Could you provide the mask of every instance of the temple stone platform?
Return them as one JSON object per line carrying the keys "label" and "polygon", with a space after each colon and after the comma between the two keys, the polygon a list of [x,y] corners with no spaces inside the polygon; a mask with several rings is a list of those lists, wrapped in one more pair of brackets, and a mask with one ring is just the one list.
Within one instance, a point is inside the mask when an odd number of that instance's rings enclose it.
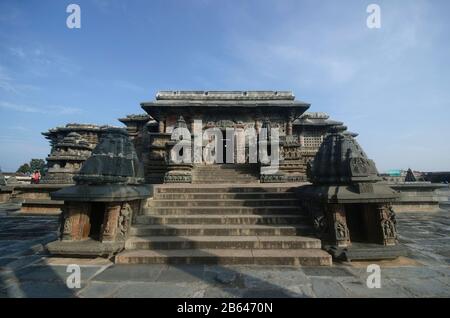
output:
{"label": "temple stone platform", "polygon": [[327,266],[331,265],[331,256],[321,249],[321,241],[315,237],[306,215],[300,210],[298,198],[293,191],[300,184],[272,184],[257,185],[243,184],[229,185],[207,184],[195,184],[191,185],[159,185],[154,187],[153,198],[148,200],[142,214],[136,216],[123,252],[116,256],[115,262],[119,264],[249,264],[282,265],[310,265]]}
{"label": "temple stone platform", "polygon": [[20,214],[41,215],[57,215],[61,213],[61,209],[63,205],[63,201],[51,200],[50,193],[51,193],[68,186],[67,184],[18,184],[6,187],[2,187],[1,192],[4,196],[1,202],[8,202],[21,204]]}
{"label": "temple stone platform", "polygon": [[437,212],[441,211],[440,204],[448,201],[449,195],[449,188],[448,184],[424,182],[402,182],[404,183],[387,184],[393,189],[400,192],[399,200],[393,204],[393,209],[397,212]]}

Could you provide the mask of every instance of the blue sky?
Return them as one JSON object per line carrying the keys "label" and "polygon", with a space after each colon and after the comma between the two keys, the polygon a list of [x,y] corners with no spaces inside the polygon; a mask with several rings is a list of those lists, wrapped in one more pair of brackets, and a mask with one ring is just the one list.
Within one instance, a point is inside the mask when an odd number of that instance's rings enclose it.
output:
{"label": "blue sky", "polygon": [[[31,158],[45,158],[49,151],[48,142],[39,134],[49,128],[74,122],[121,125],[116,119],[131,113],[141,113],[139,102],[152,100],[157,90],[169,89],[224,90],[292,90],[297,98],[312,103],[310,111],[325,111],[337,120],[343,120],[350,130],[360,133],[359,142],[381,171],[393,168],[410,168],[427,171],[450,170],[449,126],[450,114],[450,2],[446,0],[346,1],[229,0],[77,1],[22,1],[0,0],[0,165],[3,171],[12,171]],[[81,6],[81,29],[67,29],[66,24],[66,8],[71,2]],[[379,4],[381,9],[381,29],[369,29],[366,25],[366,8],[371,3]]]}

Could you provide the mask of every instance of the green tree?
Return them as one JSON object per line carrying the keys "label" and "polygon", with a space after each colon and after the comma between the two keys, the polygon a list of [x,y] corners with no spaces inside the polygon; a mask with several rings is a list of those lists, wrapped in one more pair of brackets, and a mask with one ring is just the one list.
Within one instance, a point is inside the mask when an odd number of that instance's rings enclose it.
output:
{"label": "green tree", "polygon": [[31,169],[29,164],[27,163],[25,163],[21,165],[17,171],[17,173],[27,174],[30,173]]}
{"label": "green tree", "polygon": [[45,165],[45,161],[42,159],[31,159],[30,164],[29,164],[31,172],[35,172],[33,171],[39,170],[42,175],[44,172]]}

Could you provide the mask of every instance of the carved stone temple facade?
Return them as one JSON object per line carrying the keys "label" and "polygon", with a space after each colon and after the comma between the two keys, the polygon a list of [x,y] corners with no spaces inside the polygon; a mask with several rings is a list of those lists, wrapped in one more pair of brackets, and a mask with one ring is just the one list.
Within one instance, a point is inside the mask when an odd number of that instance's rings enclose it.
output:
{"label": "carved stone temple facade", "polygon": [[[329,129],[335,126],[343,126],[342,122],[330,120],[328,114],[305,112],[311,104],[296,100],[291,92],[281,91],[162,91],[157,93],[155,101],[140,103],[147,114],[128,115],[118,120],[126,125],[129,136],[133,142],[138,156],[145,168],[145,178],[147,183],[202,183],[204,179],[196,177],[206,164],[174,164],[171,160],[171,151],[175,143],[171,138],[172,132],[178,123],[190,130],[193,139],[194,120],[201,121],[202,129],[219,128],[223,133],[222,147],[233,146],[237,148],[239,136],[235,136],[235,141],[226,137],[226,129],[234,129],[239,132],[252,127],[258,134],[264,123],[272,128],[278,128],[280,133],[280,169],[279,173],[269,175],[264,173],[264,165],[245,162],[235,167],[255,177],[247,182],[285,182],[306,181],[306,166],[313,158]],[[73,177],[80,169],[101,137],[103,126],[88,124],[67,124],[66,126],[53,128],[42,134],[50,141],[51,151],[47,159],[47,173],[43,178],[42,183],[59,184],[74,184]],[[248,157],[248,140],[246,140],[246,153]],[[203,141],[202,147],[207,145],[208,141]]]}
{"label": "carved stone temple facade", "polygon": [[[226,129],[233,129],[237,132],[254,128],[257,134],[264,125],[280,130],[280,169],[279,173],[269,175],[264,173],[264,165],[248,162],[248,140],[240,142],[245,145],[246,162],[241,162],[237,167],[257,177],[251,182],[283,182],[306,181],[306,164],[312,160],[328,130],[335,126],[344,125],[340,122],[329,120],[328,114],[320,113],[305,113],[311,104],[296,100],[292,92],[282,91],[162,91],[157,93],[155,101],[140,103],[148,115],[130,115],[119,120],[125,124],[139,156],[144,164],[147,183],[197,183],[205,180],[196,181],[196,175],[202,173],[202,168],[209,165],[205,163],[175,164],[171,159],[171,151],[175,143],[171,139],[173,130],[180,125],[189,129],[193,143],[195,121],[200,122],[202,131],[213,127],[223,132],[222,146],[225,154],[226,147],[238,147],[240,135],[234,136],[234,141],[226,137]],[[206,147],[209,141],[203,140],[202,147]]]}
{"label": "carved stone temple facade", "polygon": [[[43,133],[51,141],[52,150],[47,160],[49,167],[46,182],[75,182],[51,194],[52,199],[63,202],[60,239],[46,246],[52,254],[78,256],[114,256],[117,263],[208,263],[233,264],[331,265],[331,254],[336,258],[356,259],[391,258],[401,254],[397,241],[395,217],[390,205],[398,199],[398,193],[379,181],[375,165],[365,154],[354,138],[358,135],[348,131],[342,122],[331,120],[327,114],[307,111],[311,105],[296,99],[291,91],[159,91],[153,101],[140,103],[146,114],[129,115],[119,119],[127,128],[119,128],[71,124]],[[252,150],[268,148],[266,155],[279,154],[279,163],[274,171],[271,163],[252,160]],[[226,163],[204,160],[220,151],[236,161]],[[196,160],[198,153],[191,149],[192,144],[200,147],[200,160]],[[180,153],[190,160],[180,161],[176,158]],[[276,148],[271,147],[275,139],[278,143]]]}

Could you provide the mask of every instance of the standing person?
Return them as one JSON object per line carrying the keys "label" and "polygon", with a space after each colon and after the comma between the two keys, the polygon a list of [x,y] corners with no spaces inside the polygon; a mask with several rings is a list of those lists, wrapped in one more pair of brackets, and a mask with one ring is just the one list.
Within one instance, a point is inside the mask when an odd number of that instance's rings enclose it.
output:
{"label": "standing person", "polygon": [[37,170],[33,173],[32,178],[34,184],[38,184],[40,180],[40,178],[41,176],[39,171]]}

